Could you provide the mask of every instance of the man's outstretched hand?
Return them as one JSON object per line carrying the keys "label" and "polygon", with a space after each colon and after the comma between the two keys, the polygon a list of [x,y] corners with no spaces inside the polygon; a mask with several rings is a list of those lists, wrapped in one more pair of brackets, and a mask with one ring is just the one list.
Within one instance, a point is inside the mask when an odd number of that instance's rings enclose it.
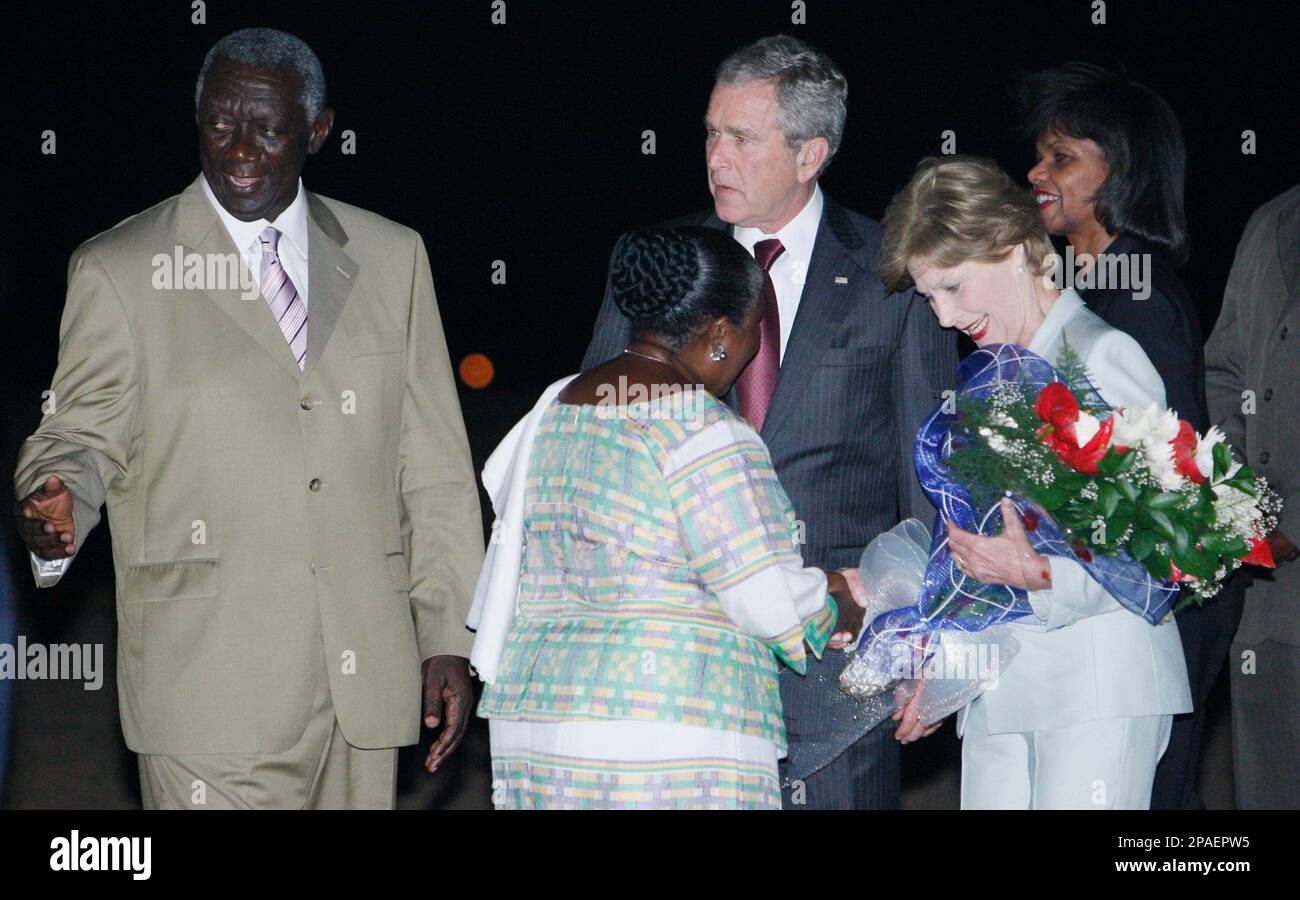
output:
{"label": "man's outstretched hand", "polygon": [[835,628],[828,642],[829,649],[842,649],[855,642],[864,625],[867,599],[857,568],[847,568],[827,573],[828,589],[835,599],[839,614]]}
{"label": "man's outstretched hand", "polygon": [[30,551],[45,560],[62,560],[76,553],[73,513],[73,495],[58,476],[50,475],[43,485],[16,504],[15,511],[19,533]]}
{"label": "man's outstretched hand", "polygon": [[467,658],[442,654],[423,661],[422,669],[423,697],[423,723],[432,729],[442,724],[442,732],[431,746],[424,765],[431,774],[456,750],[465,735],[474,704],[474,692]]}

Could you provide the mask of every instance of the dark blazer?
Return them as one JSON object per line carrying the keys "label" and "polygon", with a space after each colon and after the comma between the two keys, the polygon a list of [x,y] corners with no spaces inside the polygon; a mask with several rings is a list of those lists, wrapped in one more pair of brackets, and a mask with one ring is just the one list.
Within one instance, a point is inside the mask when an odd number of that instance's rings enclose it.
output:
{"label": "dark blazer", "polygon": [[[942,331],[928,306],[913,293],[886,295],[874,266],[883,235],[879,224],[826,198],[803,291],[761,437],[769,447],[776,471],[805,529],[804,563],[826,569],[857,566],[866,543],[907,516],[916,516],[929,527],[936,511],[919,487],[912,460],[915,431],[953,385],[957,357],[954,333]],[[850,708],[834,681],[845,655],[829,652],[824,662],[811,665],[806,678],[785,670],[781,677],[792,778],[806,775],[798,767],[800,741],[821,744],[832,739],[846,747],[862,733],[842,734],[840,716]],[[631,325],[616,307],[608,280],[592,340],[582,363],[584,371],[619,353],[629,341]],[[667,224],[700,224],[731,232],[731,226],[709,211]],[[734,390],[725,399],[735,408]]]}
{"label": "dark blazer", "polygon": [[1210,424],[1205,385],[1204,341],[1195,306],[1186,288],[1176,273],[1173,264],[1159,247],[1137,238],[1122,234],[1112,241],[1100,257],[1139,254],[1150,254],[1150,297],[1136,300],[1130,288],[1091,289],[1078,291],[1086,304],[1111,326],[1127,333],[1138,341],[1164,382],[1168,406],[1193,425],[1198,432],[1204,432]]}
{"label": "dark blazer", "polygon": [[[1300,323],[1300,184],[1260,207],[1250,218],[1240,239],[1226,286],[1222,310],[1207,346],[1208,378],[1213,417],[1248,464],[1283,498],[1277,528],[1292,541],[1300,544],[1300,461]],[[1300,562],[1290,562],[1270,571],[1255,571],[1236,642],[1254,644],[1270,640],[1300,648]]]}

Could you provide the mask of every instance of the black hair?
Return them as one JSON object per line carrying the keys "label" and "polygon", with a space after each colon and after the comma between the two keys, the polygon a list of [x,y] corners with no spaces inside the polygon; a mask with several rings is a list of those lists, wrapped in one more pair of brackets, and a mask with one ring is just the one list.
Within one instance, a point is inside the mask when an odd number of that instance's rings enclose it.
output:
{"label": "black hair", "polygon": [[1050,130],[1096,143],[1111,170],[1095,196],[1095,216],[1110,234],[1125,233],[1161,247],[1177,265],[1185,261],[1189,250],[1184,204],[1186,151],[1179,121],[1167,102],[1153,91],[1123,74],[1085,63],[1071,63],[1059,68],[1024,76],[1019,85],[1023,136],[1035,142]]}
{"label": "black hair", "polygon": [[634,332],[651,333],[666,339],[676,350],[692,339],[707,322],[722,316],[740,326],[756,305],[764,282],[761,268],[745,249],[725,232],[702,226],[648,228],[623,235],[613,251],[611,279],[614,299],[621,312],[633,323]]}

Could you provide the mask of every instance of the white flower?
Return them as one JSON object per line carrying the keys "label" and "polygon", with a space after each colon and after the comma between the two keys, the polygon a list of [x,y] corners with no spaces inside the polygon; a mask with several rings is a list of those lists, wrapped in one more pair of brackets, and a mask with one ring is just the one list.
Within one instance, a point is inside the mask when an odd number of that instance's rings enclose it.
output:
{"label": "white flower", "polygon": [[1177,436],[1179,428],[1177,414],[1169,410],[1160,408],[1154,401],[1147,409],[1139,413],[1129,409],[1117,409],[1114,413],[1114,434],[1115,443],[1131,447],[1145,446],[1152,442],[1166,443]]}
{"label": "white flower", "polygon": [[1179,421],[1176,414],[1153,403],[1141,413],[1120,409],[1113,413],[1114,421],[1112,443],[1141,450],[1148,469],[1163,490],[1170,491],[1184,487],[1185,478],[1176,471],[1173,456],[1173,447],[1169,442],[1179,434]]}
{"label": "white flower", "polygon": [[1217,426],[1211,426],[1206,433],[1198,438],[1195,456],[1195,460],[1198,470],[1204,478],[1211,478],[1213,470],[1213,451],[1214,445],[1225,442],[1226,436]]}
{"label": "white flower", "polygon": [[1166,444],[1145,448],[1146,459],[1148,468],[1155,477],[1163,491],[1176,491],[1181,489],[1185,486],[1186,478],[1176,471],[1173,455],[1173,448]]}
{"label": "white flower", "polygon": [[1075,425],[1075,432],[1076,442],[1079,447],[1083,447],[1094,437],[1101,427],[1101,423],[1092,415],[1080,409]]}
{"label": "white flower", "polygon": [[1001,454],[1006,454],[1009,448],[1009,443],[1003,436],[995,432],[991,428],[983,427],[978,431],[985,439],[989,447],[995,452]]}
{"label": "white flower", "polygon": [[1232,533],[1245,537],[1255,535],[1256,521],[1260,516],[1260,501],[1254,497],[1226,484],[1216,484],[1214,488],[1214,523],[1229,528]]}

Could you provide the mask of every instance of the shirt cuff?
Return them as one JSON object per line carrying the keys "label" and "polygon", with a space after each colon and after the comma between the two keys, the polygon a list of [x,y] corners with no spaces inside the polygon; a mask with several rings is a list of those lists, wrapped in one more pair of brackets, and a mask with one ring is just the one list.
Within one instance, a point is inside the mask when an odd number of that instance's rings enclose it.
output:
{"label": "shirt cuff", "polygon": [[838,611],[830,594],[826,592],[824,605],[819,611],[788,631],[768,641],[780,659],[791,668],[802,675],[807,672],[807,652],[805,641],[819,660],[829,639],[838,616]]}
{"label": "shirt cuff", "polygon": [[46,560],[39,557],[34,553],[29,553],[31,561],[34,580],[37,587],[42,588],[50,587],[57,583],[65,573],[68,565],[71,561],[70,556],[57,560]]}
{"label": "shirt cuff", "polygon": [[825,606],[815,615],[806,620],[805,625],[804,637],[816,657],[820,660],[838,619],[838,608],[832,596],[828,591],[825,596]]}
{"label": "shirt cuff", "polygon": [[1046,624],[1050,618],[1052,609],[1053,589],[1049,587],[1039,590],[1030,590],[1026,591],[1028,601],[1039,624]]}

